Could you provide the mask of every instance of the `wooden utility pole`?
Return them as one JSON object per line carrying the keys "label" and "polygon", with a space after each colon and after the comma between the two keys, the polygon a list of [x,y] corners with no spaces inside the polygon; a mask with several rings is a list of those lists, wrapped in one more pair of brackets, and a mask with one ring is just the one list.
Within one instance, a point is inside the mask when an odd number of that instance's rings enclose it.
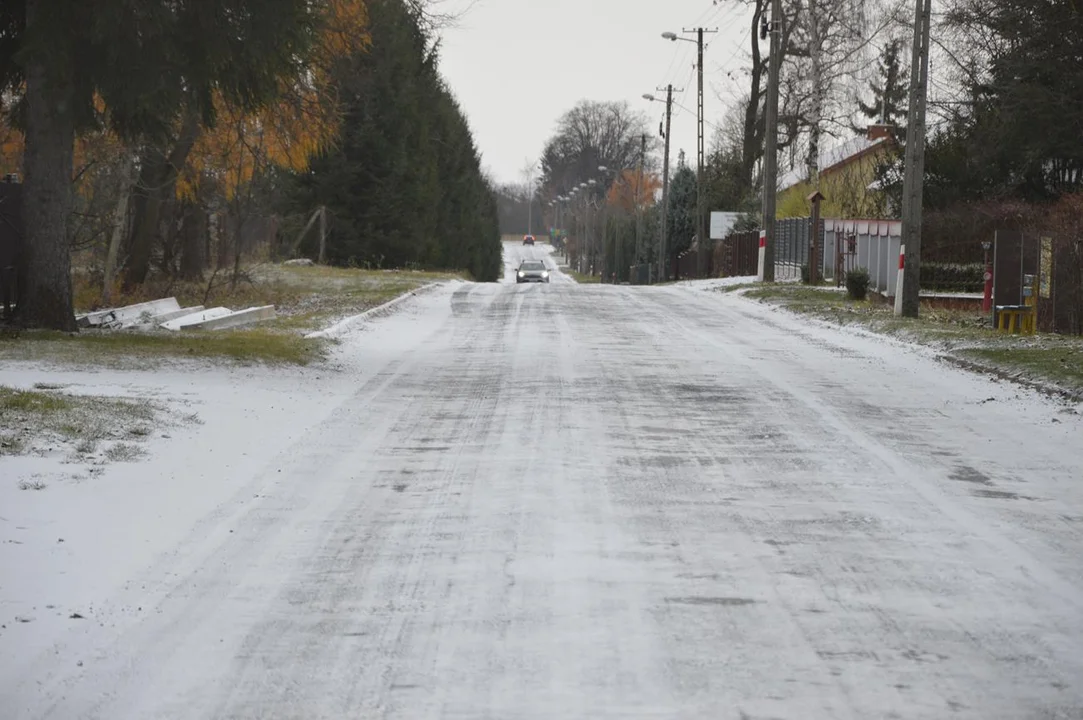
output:
{"label": "wooden utility pole", "polygon": [[772,0],[772,14],[770,23],[765,22],[761,28],[761,39],[770,34],[769,72],[765,116],[765,139],[763,185],[763,202],[764,259],[763,282],[775,282],[775,253],[776,213],[778,117],[779,81],[782,52],[782,17],[781,0]]}
{"label": "wooden utility pole", "polygon": [[325,262],[326,248],[326,206],[321,206],[319,213],[319,249],[318,264],[323,265]]}
{"label": "wooden utility pole", "polygon": [[671,83],[666,89],[666,117],[664,135],[663,185],[662,194],[662,209],[661,232],[659,259],[659,280],[664,283],[668,278],[667,246],[668,242],[668,201],[669,179],[670,131],[674,88]]}
{"label": "wooden utility pole", "polygon": [[825,198],[819,190],[815,190],[808,197],[811,207],[811,219],[809,243],[810,252],[808,265],[809,271],[808,276],[810,285],[819,285],[820,263],[819,258],[820,234],[819,230],[820,226],[821,201]]}
{"label": "wooden utility pole", "polygon": [[637,176],[634,199],[635,203],[636,223],[636,240],[635,265],[637,273],[643,252],[642,244],[642,220],[641,195],[643,191],[644,175],[644,164],[647,136],[645,133],[641,135],[641,149],[638,163]]}
{"label": "wooden utility pole", "polygon": [[697,238],[699,250],[697,260],[699,277],[706,276],[706,253],[708,244],[706,222],[705,163],[704,108],[704,34],[708,32],[717,32],[717,30],[707,30],[701,26],[692,31],[686,29],[684,33],[696,32],[698,54],[697,64],[698,88],[697,125],[698,129],[697,150]]}
{"label": "wooden utility pole", "polygon": [[923,211],[923,190],[926,106],[930,37],[931,0],[915,0],[914,36],[909,93],[909,111],[904,168],[904,182],[902,204],[902,242],[905,246],[904,279],[900,315],[917,318],[919,314],[921,232]]}

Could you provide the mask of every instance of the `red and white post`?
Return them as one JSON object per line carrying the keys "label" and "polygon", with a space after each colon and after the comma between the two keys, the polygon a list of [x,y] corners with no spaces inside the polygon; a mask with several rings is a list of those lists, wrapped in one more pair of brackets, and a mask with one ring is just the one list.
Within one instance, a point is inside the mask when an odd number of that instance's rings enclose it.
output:
{"label": "red and white post", "polygon": [[898,265],[898,274],[894,302],[894,315],[902,315],[903,299],[904,273],[905,259],[905,244],[901,244]]}
{"label": "red and white post", "polygon": [[990,261],[989,251],[992,243],[986,242],[983,245],[985,252],[985,261],[983,299],[983,314],[989,314],[992,310],[993,282],[994,277],[993,270],[993,266]]}
{"label": "red and white post", "polygon": [[766,238],[766,231],[761,229],[759,238],[758,259],[758,265],[757,280],[761,282],[764,280],[765,264]]}

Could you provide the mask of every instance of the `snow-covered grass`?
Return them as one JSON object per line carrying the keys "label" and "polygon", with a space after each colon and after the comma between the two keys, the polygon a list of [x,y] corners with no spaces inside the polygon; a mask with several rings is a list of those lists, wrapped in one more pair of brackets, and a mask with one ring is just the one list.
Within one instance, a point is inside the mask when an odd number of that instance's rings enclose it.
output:
{"label": "snow-covered grass", "polygon": [[721,290],[727,291],[752,285],[756,282],[756,276],[739,276],[733,277],[687,280],[674,281],[666,284],[673,287],[680,287],[706,291]]}
{"label": "snow-covered grass", "polygon": [[923,306],[918,319],[895,317],[893,306],[877,300],[853,301],[835,288],[817,288],[801,285],[775,284],[739,288],[742,295],[831,323],[894,337],[937,349],[946,358],[980,371],[989,371],[1013,379],[1047,386],[1074,394],[1083,393],[1083,338],[1048,334],[1018,335],[1000,333],[991,328],[986,316],[980,313]]}
{"label": "snow-covered grass", "polygon": [[[210,278],[205,283],[151,283],[133,295],[117,297],[117,305],[174,295],[183,307],[199,305],[239,308],[270,304],[275,305],[278,318],[252,328],[217,331],[152,332],[88,330],[75,334],[44,332],[23,332],[0,339],[0,361],[45,361],[57,364],[138,367],[174,358],[227,361],[244,364],[259,363],[306,365],[326,357],[327,343],[325,338],[305,337],[345,319],[350,318],[431,283],[453,280],[460,274],[403,270],[369,270],[315,266],[291,266],[266,264],[246,268],[243,279],[233,284],[224,277]],[[77,283],[78,310],[91,310],[100,299],[87,285]]]}
{"label": "snow-covered grass", "polygon": [[577,283],[582,284],[597,284],[601,282],[600,276],[596,275],[589,275],[567,268],[569,269],[562,270]]}
{"label": "snow-covered grass", "polygon": [[[63,391],[64,385],[37,383],[34,389],[0,386],[0,416],[4,428],[0,433],[0,456],[33,456],[40,459],[54,458],[65,463],[80,463],[99,466],[107,462],[126,462],[138,459],[146,453],[141,444],[153,434],[165,428],[195,421],[192,416],[172,412],[160,403],[147,399],[135,399],[77,394]],[[46,483],[32,478],[21,478],[19,489],[45,489]]]}
{"label": "snow-covered grass", "polygon": [[275,265],[262,267],[252,272],[256,283],[276,290],[282,299],[276,306],[279,318],[269,325],[274,328],[302,331],[307,333],[321,329],[337,321],[366,311],[430,283],[463,278],[462,274],[403,270],[365,270],[316,266],[289,266]]}
{"label": "snow-covered grass", "polygon": [[141,332],[88,330],[75,334],[41,331],[28,331],[0,341],[0,361],[39,361],[57,365],[124,367],[145,367],[178,358],[193,360],[224,360],[244,364],[256,362],[305,365],[324,357],[325,344],[318,340],[307,340],[296,332],[281,328],[258,327],[228,331]]}

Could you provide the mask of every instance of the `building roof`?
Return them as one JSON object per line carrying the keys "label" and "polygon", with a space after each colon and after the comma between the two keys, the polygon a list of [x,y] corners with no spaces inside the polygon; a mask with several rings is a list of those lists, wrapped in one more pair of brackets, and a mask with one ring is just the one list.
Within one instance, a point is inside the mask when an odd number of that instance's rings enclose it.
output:
{"label": "building roof", "polygon": [[[885,143],[886,138],[880,137],[870,140],[866,135],[858,135],[842,143],[822,151],[819,157],[820,172],[825,173],[837,167],[845,164],[866,154],[875,147]],[[809,179],[806,165],[780,176],[778,191],[782,192]]]}

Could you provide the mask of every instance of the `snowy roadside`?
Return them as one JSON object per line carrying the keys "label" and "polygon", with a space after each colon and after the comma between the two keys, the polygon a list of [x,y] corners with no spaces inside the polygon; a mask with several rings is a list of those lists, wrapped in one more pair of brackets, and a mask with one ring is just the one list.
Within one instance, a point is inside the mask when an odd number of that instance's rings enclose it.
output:
{"label": "snowy roadside", "polygon": [[[154,324],[140,324],[127,328],[105,327],[88,328],[74,334],[32,331],[13,334],[0,342],[0,363],[23,361],[72,367],[124,367],[139,368],[172,363],[179,359],[247,364],[266,363],[289,365],[303,365],[320,361],[326,353],[326,340],[339,334],[344,327],[367,316],[384,316],[393,303],[442,282],[462,281],[456,274],[401,270],[367,270],[318,266],[293,266],[264,264],[250,268],[235,287],[220,282],[213,293],[191,283],[180,283],[164,291],[168,297],[163,303],[192,308],[213,305],[274,307],[273,312],[246,327],[192,330],[162,329]],[[118,310],[133,312],[147,302]],[[120,300],[135,301],[143,298],[133,297]]]}
{"label": "snowy roadside", "polygon": [[712,291],[744,285],[751,283],[755,283],[757,280],[756,276],[739,276],[735,277],[717,278],[689,280],[680,280],[670,283],[669,287],[681,288],[704,291]]}
{"label": "snowy roadside", "polygon": [[1010,335],[995,332],[985,326],[982,315],[960,311],[926,309],[917,320],[895,317],[890,307],[872,302],[853,302],[839,288],[812,288],[801,285],[779,286],[748,286],[747,282],[715,286],[717,297],[727,302],[751,303],[774,312],[799,317],[803,321],[852,335],[890,343],[896,347],[919,353],[973,372],[1012,382],[1043,393],[1076,402],[1083,401],[1083,338],[1045,334],[1032,336]]}
{"label": "snowy roadside", "polygon": [[[203,540],[197,528],[219,533],[253,499],[273,493],[278,452],[302,440],[306,432],[343,407],[398,358],[436,332],[450,314],[450,297],[459,283],[449,283],[397,304],[376,323],[359,321],[339,333],[326,362],[305,367],[174,362],[152,369],[63,368],[32,362],[5,362],[0,369],[0,385],[17,390],[99,398],[101,403],[125,401],[135,408],[159,408],[157,416],[143,415],[138,437],[129,437],[122,418],[105,415],[87,421],[102,444],[81,454],[60,442],[36,442],[22,455],[0,454],[0,676],[8,676],[26,653],[46,649],[58,635],[81,623],[107,625],[120,617],[154,612],[154,607],[118,607],[107,602],[161,554],[190,539]],[[138,449],[129,454],[108,453],[118,443]]]}

